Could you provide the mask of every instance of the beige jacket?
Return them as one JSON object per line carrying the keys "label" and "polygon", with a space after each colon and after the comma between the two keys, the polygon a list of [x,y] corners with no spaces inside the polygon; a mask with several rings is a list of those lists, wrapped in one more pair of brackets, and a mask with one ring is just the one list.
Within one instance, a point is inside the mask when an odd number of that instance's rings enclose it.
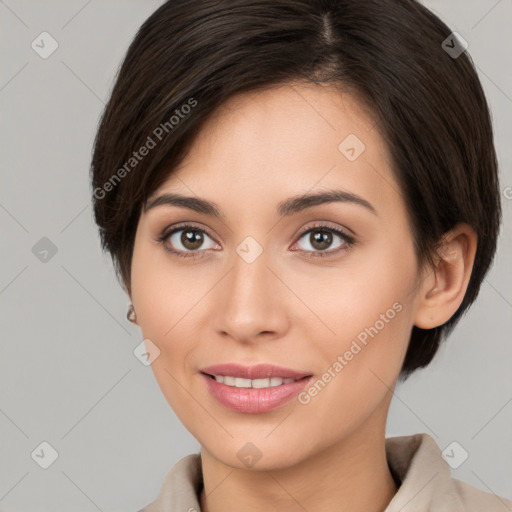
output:
{"label": "beige jacket", "polygon": [[[386,449],[388,464],[395,477],[402,483],[384,512],[512,512],[512,501],[477,489],[463,482],[451,477],[449,466],[442,457],[440,449],[432,437],[424,433],[408,436],[386,438]],[[202,487],[202,480],[200,454],[190,454],[178,461],[165,478],[158,496],[155,500],[138,512],[201,512],[199,497]]]}

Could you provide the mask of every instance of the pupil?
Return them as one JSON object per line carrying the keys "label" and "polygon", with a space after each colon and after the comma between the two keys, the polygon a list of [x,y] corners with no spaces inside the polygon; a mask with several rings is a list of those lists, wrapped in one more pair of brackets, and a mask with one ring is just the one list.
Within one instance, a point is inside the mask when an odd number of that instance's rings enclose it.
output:
{"label": "pupil", "polygon": [[198,249],[202,245],[203,239],[202,233],[198,231],[188,230],[190,231],[184,231],[181,237],[181,241],[184,246],[185,247],[191,250]]}
{"label": "pupil", "polygon": [[319,250],[325,250],[331,245],[332,241],[332,234],[327,231],[317,231],[311,233],[311,243],[313,247]]}

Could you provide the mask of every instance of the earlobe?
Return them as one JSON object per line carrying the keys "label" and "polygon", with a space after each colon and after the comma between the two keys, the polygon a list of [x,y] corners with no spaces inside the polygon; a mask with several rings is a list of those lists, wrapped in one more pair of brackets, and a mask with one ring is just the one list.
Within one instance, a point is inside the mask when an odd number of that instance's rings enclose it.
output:
{"label": "earlobe", "polygon": [[127,314],[127,319],[131,322],[137,325],[137,318],[135,310],[133,304],[130,304]]}
{"label": "earlobe", "polygon": [[477,236],[475,232],[469,225],[461,223],[445,234],[437,251],[435,259],[435,268],[431,268],[423,280],[419,288],[418,299],[414,319],[414,325],[423,329],[431,329],[441,325],[448,321],[457,310],[462,302],[468,286],[473,267],[477,244]]}

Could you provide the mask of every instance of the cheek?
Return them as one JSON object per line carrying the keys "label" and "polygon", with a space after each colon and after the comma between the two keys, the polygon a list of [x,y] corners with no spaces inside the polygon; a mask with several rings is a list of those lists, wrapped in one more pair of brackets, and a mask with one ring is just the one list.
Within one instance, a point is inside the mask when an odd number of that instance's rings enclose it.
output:
{"label": "cheek", "polygon": [[173,325],[177,322],[177,317],[182,316],[185,312],[180,313],[186,303],[186,297],[193,292],[184,285],[184,277],[169,264],[167,255],[161,247],[147,242],[143,242],[136,238],[133,252],[131,273],[132,293],[132,302],[136,310],[138,323],[145,337],[163,340],[171,336],[173,331]]}
{"label": "cheek", "polygon": [[319,315],[329,327],[331,332],[320,346],[325,358],[332,363],[338,355],[346,355],[347,369],[352,368],[351,373],[369,373],[369,368],[375,368],[376,373],[381,371],[387,382],[391,382],[393,374],[399,371],[402,359],[405,354],[412,325],[412,310],[415,297],[414,290],[417,280],[417,265],[412,243],[397,244],[393,246],[383,242],[372,247],[355,253],[346,267],[334,272],[319,286],[315,286],[315,294]]}
{"label": "cheek", "polygon": [[[336,404],[334,415],[340,420],[331,427],[336,430],[336,425],[360,421],[371,414],[395,385],[407,348],[413,321],[414,290],[417,280],[416,258],[411,245],[396,247],[384,245],[379,249],[358,258],[351,267],[339,273],[339,277],[327,280],[314,293],[322,297],[322,309],[318,309],[319,315],[334,332],[316,345],[322,356],[324,371],[314,389],[306,390],[305,400],[317,401],[319,407]],[[351,420],[346,418],[350,410]],[[399,262],[396,255],[400,254]]]}
{"label": "cheek", "polygon": [[168,388],[164,395],[171,396],[169,390],[179,386],[172,376],[180,382],[189,362],[189,356],[195,348],[194,341],[201,339],[198,329],[199,324],[198,313],[202,306],[201,302],[211,286],[208,280],[209,269],[200,266],[184,268],[171,263],[168,256],[162,248],[140,243],[136,241],[132,261],[131,279],[132,283],[132,299],[137,315],[137,321],[144,337],[149,339],[160,349],[160,355],[152,364],[153,370],[160,385]]}
{"label": "cheek", "polygon": [[160,390],[172,409],[180,412],[180,419],[187,428],[193,426],[193,418],[188,415],[190,396],[183,390],[186,385],[186,367],[194,345],[190,343],[195,327],[192,323],[193,314],[191,308],[199,300],[195,297],[199,292],[190,285],[195,282],[188,275],[178,271],[167,263],[161,249],[142,244],[138,245],[136,240],[132,261],[131,279],[132,285],[132,299],[137,315],[137,321],[144,339],[149,339],[160,349],[160,354],[153,362],[151,367]]}

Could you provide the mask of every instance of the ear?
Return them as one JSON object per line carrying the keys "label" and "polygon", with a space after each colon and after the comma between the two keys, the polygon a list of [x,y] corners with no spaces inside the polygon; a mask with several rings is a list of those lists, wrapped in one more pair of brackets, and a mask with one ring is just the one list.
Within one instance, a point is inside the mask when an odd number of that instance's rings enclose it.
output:
{"label": "ear", "polygon": [[134,308],[133,304],[130,299],[130,305],[128,309],[127,316],[126,314],[127,320],[136,325],[139,325],[137,321],[137,317],[136,312]]}
{"label": "ear", "polygon": [[448,321],[458,309],[463,300],[472,272],[477,245],[477,236],[472,227],[464,223],[460,223],[442,237],[435,259],[435,266],[428,268],[420,286],[414,318],[414,325],[423,329],[431,329],[441,325]]}

